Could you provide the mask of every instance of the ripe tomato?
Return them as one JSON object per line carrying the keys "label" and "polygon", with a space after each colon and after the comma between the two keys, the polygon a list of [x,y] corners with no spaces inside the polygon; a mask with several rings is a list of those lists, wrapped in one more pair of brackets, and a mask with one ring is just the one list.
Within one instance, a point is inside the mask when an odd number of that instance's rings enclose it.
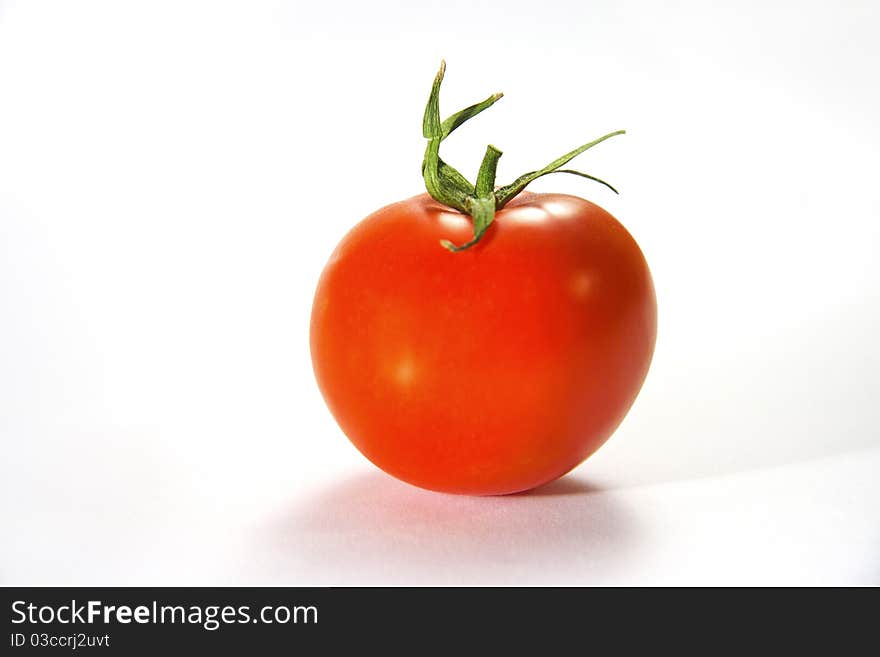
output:
{"label": "ripe tomato", "polygon": [[318,385],[341,428],[363,455],[388,473],[420,487],[446,492],[483,495],[519,492],[553,480],[579,464],[603,444],[626,415],[644,380],[653,354],[656,332],[656,301],[650,272],[638,245],[623,226],[599,206],[571,195],[522,193],[498,210],[479,243],[455,254],[439,246],[438,241],[467,242],[474,230],[471,219],[424,194],[380,209],[353,228],[333,253],[318,283],[311,319],[311,353]]}

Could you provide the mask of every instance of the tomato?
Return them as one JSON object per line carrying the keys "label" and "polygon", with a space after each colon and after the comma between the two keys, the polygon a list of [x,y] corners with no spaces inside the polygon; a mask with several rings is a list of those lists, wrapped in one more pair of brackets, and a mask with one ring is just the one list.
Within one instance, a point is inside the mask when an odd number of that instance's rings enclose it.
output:
{"label": "tomato", "polygon": [[598,206],[572,195],[524,193],[527,184],[553,172],[574,174],[615,189],[598,177],[563,167],[579,154],[625,131],[606,134],[505,185],[494,185],[500,150],[489,144],[474,184],[439,157],[439,146],[453,131],[501,99],[499,92],[440,121],[439,92],[446,68],[443,62],[434,80],[422,123],[427,145],[421,169],[428,193],[385,207],[358,224],[337,246],[321,276],[313,304],[310,337],[313,367],[324,398],[343,431],[366,457],[389,474],[421,487],[453,493],[483,495],[512,493],[533,488],[565,474],[600,447],[624,418],[646,378],[656,338],[656,301],[651,275],[638,245],[622,225]]}
{"label": "tomato", "polygon": [[438,245],[438,241],[467,242],[474,230],[470,217],[439,203],[426,194],[384,207],[355,226],[335,249],[320,278],[311,315],[310,347],[316,378],[330,410],[349,439],[369,460],[391,475],[418,486],[443,492],[482,495],[504,494],[527,490],[558,478],[582,462],[607,440],[630,408],[646,376],[655,346],[657,311],[653,283],[645,258],[633,238],[615,218],[593,203],[572,195],[522,193],[496,212],[480,242],[456,254]]}

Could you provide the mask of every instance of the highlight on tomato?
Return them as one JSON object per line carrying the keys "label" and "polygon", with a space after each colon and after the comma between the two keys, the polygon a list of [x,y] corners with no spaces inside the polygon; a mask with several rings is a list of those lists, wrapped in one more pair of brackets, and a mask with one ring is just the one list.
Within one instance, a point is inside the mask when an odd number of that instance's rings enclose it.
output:
{"label": "highlight on tomato", "polygon": [[422,171],[427,192],[381,208],[356,225],[336,247],[320,277],[311,314],[310,343],[315,377],[328,406],[345,435],[372,463],[400,480],[431,490],[470,495],[499,495],[528,490],[556,479],[584,461],[612,435],[632,405],[647,375],[655,346],[657,313],[652,277],[642,251],[628,231],[609,213],[587,200],[570,195],[523,191],[536,178],[555,173],[575,174],[616,190],[596,176],[565,167],[575,156],[624,131],[616,131],[582,145],[545,166],[500,186],[494,181],[501,150],[488,145],[474,183],[440,158],[439,146],[454,130],[501,99],[499,93],[441,120],[438,97],[446,66],[442,64],[433,84],[424,115],[423,134],[427,141]]}

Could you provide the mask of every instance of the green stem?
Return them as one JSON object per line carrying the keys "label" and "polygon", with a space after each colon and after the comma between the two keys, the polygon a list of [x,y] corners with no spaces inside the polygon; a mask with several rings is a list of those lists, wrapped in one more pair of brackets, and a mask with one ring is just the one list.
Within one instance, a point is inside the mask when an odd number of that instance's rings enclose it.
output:
{"label": "green stem", "polygon": [[474,186],[459,171],[444,162],[439,155],[440,144],[456,129],[494,104],[504,95],[497,93],[454,114],[441,122],[439,106],[439,92],[445,73],[444,60],[434,80],[423,118],[423,135],[428,141],[422,165],[422,173],[428,193],[437,201],[473,217],[474,237],[458,247],[447,240],[440,241],[443,246],[453,252],[463,251],[478,243],[494,219],[495,214],[536,179],[552,173],[569,173],[600,183],[617,193],[616,189],[606,182],[592,175],[571,169],[561,169],[565,164],[592,147],[616,135],[624,134],[623,130],[615,131],[581,146],[558,158],[543,168],[522,175],[509,184],[495,189],[495,180],[498,161],[502,152],[493,146],[488,145]]}
{"label": "green stem", "polygon": [[498,92],[485,100],[470,106],[460,111],[443,121],[441,125],[441,139],[445,140],[449,135],[452,132],[465,122],[477,115],[492,105],[503,97],[503,93]]}
{"label": "green stem", "polygon": [[500,150],[491,145],[488,145],[476,179],[475,191],[475,195],[480,198],[487,197],[491,197],[494,193],[497,164],[502,154]]}

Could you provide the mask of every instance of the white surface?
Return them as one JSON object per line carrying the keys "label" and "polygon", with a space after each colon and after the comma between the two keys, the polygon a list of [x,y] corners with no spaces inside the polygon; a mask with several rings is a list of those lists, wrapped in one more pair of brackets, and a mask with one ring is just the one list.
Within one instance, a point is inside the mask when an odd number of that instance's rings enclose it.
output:
{"label": "white surface", "polygon": [[[729,10],[703,3],[549,2],[459,3],[467,12],[441,17],[416,3],[174,2],[0,2],[0,584],[713,583],[880,583],[880,382],[880,277],[876,265],[880,236],[878,3],[741,3]],[[627,224],[647,255],[658,288],[660,331],[655,361],[642,395],[613,440],[575,474],[532,496],[475,500],[431,494],[396,483],[365,462],[339,432],[314,386],[306,343],[311,295],[324,260],[348,227],[377,207],[420,191],[421,109],[441,55],[449,65],[442,103],[446,113],[500,88],[507,97],[444,145],[446,159],[470,172],[490,140],[505,151],[498,172],[502,182],[593,137],[624,126],[629,133],[582,156],[580,166],[619,185],[621,197],[563,176],[534,186],[586,195]]]}

